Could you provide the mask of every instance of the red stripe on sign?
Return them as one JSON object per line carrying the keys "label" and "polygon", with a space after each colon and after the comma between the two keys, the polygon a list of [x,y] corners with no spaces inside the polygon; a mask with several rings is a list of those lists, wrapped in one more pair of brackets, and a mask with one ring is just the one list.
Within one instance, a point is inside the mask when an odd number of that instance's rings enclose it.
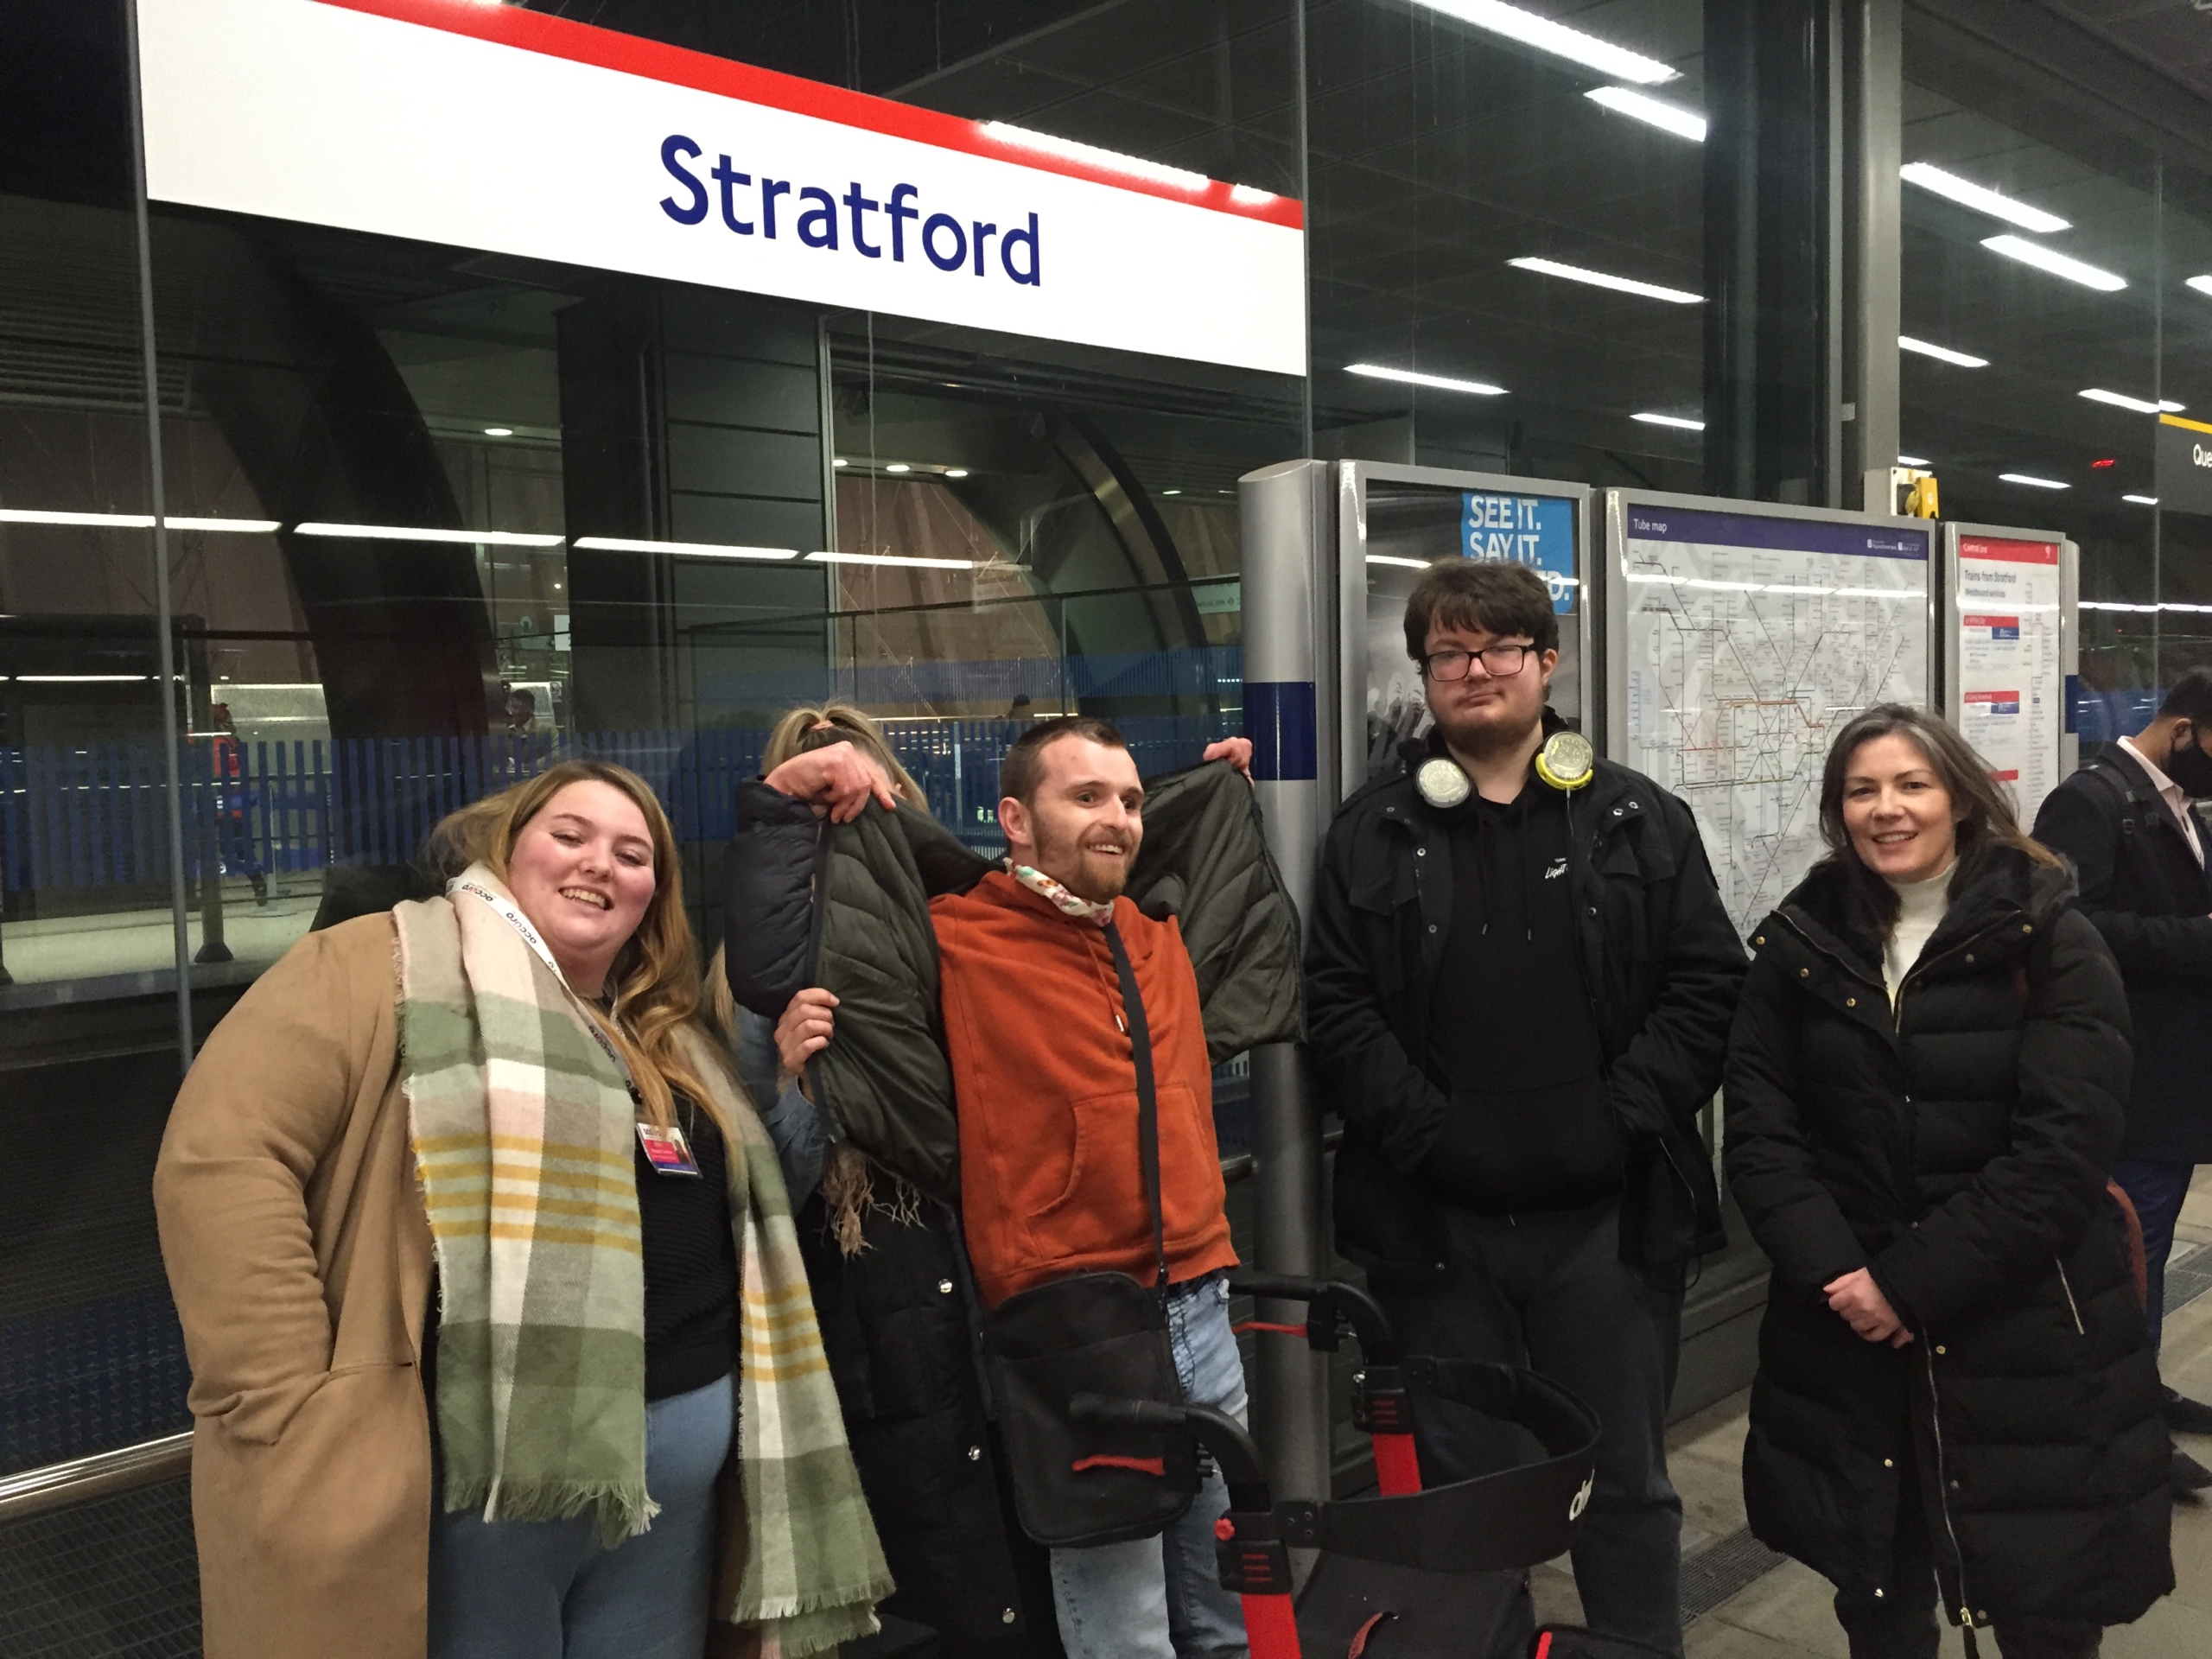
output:
{"label": "red stripe on sign", "polygon": [[1966,703],[2016,702],[2020,701],[2021,694],[2016,690],[1986,690],[1983,691],[1970,691],[1963,694],[1962,700]]}
{"label": "red stripe on sign", "polygon": [[1993,771],[1989,775],[1997,781],[2015,782],[2018,780],[2019,774],[2017,769]]}
{"label": "red stripe on sign", "polygon": [[2054,542],[1973,537],[1961,537],[1959,543],[1960,556],[1965,557],[2005,562],[2056,565],[2059,561],[2059,544]]}
{"label": "red stripe on sign", "polygon": [[2019,618],[2013,616],[1996,616],[1968,615],[1961,618],[1961,626],[1968,627],[2017,627],[2019,624]]}
{"label": "red stripe on sign", "polygon": [[1021,144],[988,131],[984,124],[508,4],[485,4],[482,0],[317,0],[331,6],[702,92],[813,118],[1295,229],[1303,229],[1302,204],[1294,199],[1216,181],[1190,187]]}

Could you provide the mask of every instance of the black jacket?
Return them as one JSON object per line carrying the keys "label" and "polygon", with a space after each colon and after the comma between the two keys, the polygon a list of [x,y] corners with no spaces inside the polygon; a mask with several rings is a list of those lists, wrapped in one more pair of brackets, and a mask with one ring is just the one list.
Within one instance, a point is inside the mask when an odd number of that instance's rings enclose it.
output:
{"label": "black jacket", "polygon": [[[2168,1441],[2140,1311],[2103,1195],[2129,1072],[2126,1006],[2110,952],[2069,904],[2070,877],[1999,848],[1955,881],[1949,908],[1905,980],[1894,1016],[1883,978],[1880,937],[1849,872],[1822,864],[1759,927],[1727,1058],[1726,1163],[1733,1193],[1773,1268],[1743,1465],[1748,1514],[1755,1535],[1861,1596],[1891,1584],[1897,1468],[1910,1433],[1949,1614],[2126,1623],[2171,1587]],[[1859,1338],[1827,1305],[1821,1287],[1864,1267],[1916,1338],[1899,1350]]]}
{"label": "black jacket", "polygon": [[[2135,1067],[2120,1156],[2179,1163],[2212,1162],[2212,886],[2169,809],[2153,790],[2140,764],[2116,745],[2103,758],[2067,779],[2044,800],[2034,828],[2035,837],[2074,862],[2080,885],[2079,906],[2110,947],[2125,982],[2134,1032]],[[2203,845],[2212,849],[2212,834],[2192,806]]]}
{"label": "black jacket", "polygon": [[[1591,785],[1567,795],[1569,856],[1580,963],[1602,1046],[1607,1085],[1628,1151],[1621,1230],[1624,1259],[1667,1273],[1724,1243],[1716,1185],[1694,1119],[1715,1091],[1745,954],[1719,897],[1688,807],[1641,774],[1601,760]],[[1427,751],[1417,742],[1340,809],[1328,834],[1318,874],[1305,961],[1309,1048],[1345,1124],[1335,1170],[1335,1221],[1339,1249],[1363,1264],[1414,1276],[1433,1275],[1446,1261],[1442,1210],[1415,1173],[1437,1141],[1450,1108],[1448,1095],[1423,1069],[1432,994],[1454,911],[1445,828],[1414,786],[1412,767]]]}

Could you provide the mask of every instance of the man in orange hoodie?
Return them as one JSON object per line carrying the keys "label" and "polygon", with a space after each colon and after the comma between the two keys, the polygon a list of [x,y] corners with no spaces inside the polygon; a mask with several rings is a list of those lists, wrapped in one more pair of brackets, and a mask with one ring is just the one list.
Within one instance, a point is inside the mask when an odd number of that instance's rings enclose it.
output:
{"label": "man in orange hoodie", "polygon": [[[1211,1072],[1194,971],[1175,920],[1152,921],[1122,894],[1142,837],[1143,784],[1122,738],[1106,721],[1076,717],[1042,721],[1019,738],[1001,764],[999,821],[1009,844],[1008,869],[931,905],[939,948],[944,1031],[958,1107],[963,1235],[985,1304],[1079,1270],[1119,1270],[1151,1283],[1155,1271],[1153,1229],[1141,1170],[1135,1066],[1108,928],[1121,936],[1141,997],[1154,1058],[1171,1345],[1185,1397],[1244,1419],[1246,1386],[1227,1311],[1227,1269],[1235,1265],[1211,1113]],[[1213,1525],[1228,1504],[1217,1472],[1182,1518],[1158,1539],[1052,1552],[1057,1619],[1069,1659],[1234,1659],[1248,1650],[1237,1598],[1218,1586]],[[799,992],[777,1033],[787,1065],[817,1051],[830,1038],[835,1002],[823,991]],[[1244,766],[1250,746],[1233,738],[1205,752]]]}

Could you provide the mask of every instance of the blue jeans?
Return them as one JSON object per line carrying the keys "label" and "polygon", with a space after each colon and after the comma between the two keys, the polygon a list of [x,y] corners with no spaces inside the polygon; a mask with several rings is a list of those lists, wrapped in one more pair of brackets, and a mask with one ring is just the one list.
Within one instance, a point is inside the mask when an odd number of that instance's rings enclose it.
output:
{"label": "blue jeans", "polygon": [[647,1490],[661,1508],[647,1531],[609,1549],[599,1542],[589,1515],[549,1522],[484,1522],[480,1511],[446,1512],[434,1505],[429,1551],[429,1659],[699,1659],[708,1634],[716,1538],[715,1481],[731,1447],[735,1414],[732,1380],[728,1376],[709,1386],[647,1405]]}
{"label": "blue jeans", "polygon": [[[1051,1550],[1051,1572],[1059,1630],[1068,1659],[1243,1659],[1247,1645],[1239,1598],[1219,1586],[1214,1525],[1229,1510],[1226,1486],[1217,1471],[1210,1478],[1184,1516],[1159,1537],[1126,1543]],[[1216,1407],[1243,1423],[1246,1418],[1246,1390],[1241,1359],[1228,1314],[1227,1275],[1218,1271],[1172,1287],[1166,1299],[1170,1335],[1179,1380],[1189,1403]]]}
{"label": "blue jeans", "polygon": [[[1678,1598],[1682,1504],[1668,1476],[1663,1431],[1678,1357],[1682,1294],[1653,1287],[1618,1258],[1618,1204],[1609,1202],[1582,1210],[1501,1217],[1446,1206],[1450,1261],[1440,1281],[1406,1281],[1376,1274],[1370,1281],[1406,1351],[1523,1365],[1573,1393],[1597,1413],[1601,1425],[1592,1495],[1574,1535],[1571,1556],[1588,1627],[1677,1655],[1682,1650]],[[1533,1438],[1466,1407],[1414,1391],[1416,1446],[1425,1486],[1465,1479],[1532,1459]]]}
{"label": "blue jeans", "polygon": [[2171,1249],[2175,1230],[2195,1172],[2194,1164],[2121,1160],[2114,1166],[2111,1177],[2129,1197],[2142,1227],[2146,1270],[2146,1329],[2153,1356],[2158,1352],[2162,1333],[2164,1271]]}

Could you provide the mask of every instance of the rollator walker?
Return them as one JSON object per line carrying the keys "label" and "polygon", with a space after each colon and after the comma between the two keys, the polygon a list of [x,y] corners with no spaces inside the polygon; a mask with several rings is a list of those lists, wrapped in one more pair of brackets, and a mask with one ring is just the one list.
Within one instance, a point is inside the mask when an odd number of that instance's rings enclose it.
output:
{"label": "rollator walker", "polygon": [[[1198,1491],[1209,1459],[1225,1478],[1230,1508],[1216,1525],[1220,1583],[1240,1595],[1252,1659],[1644,1659],[1656,1649],[1573,1628],[1545,1626],[1523,1643],[1520,1601],[1527,1571],[1565,1552],[1592,1490],[1599,1423],[1573,1395],[1530,1371],[1503,1364],[1399,1353],[1387,1317],[1370,1293],[1354,1284],[1234,1270],[1230,1291],[1306,1305],[1305,1325],[1249,1323],[1237,1328],[1304,1338],[1315,1351],[1333,1353],[1348,1330],[1362,1354],[1353,1416],[1372,1443],[1379,1494],[1333,1502],[1273,1499],[1254,1440],[1233,1418],[1212,1408],[1077,1395],[1069,1416],[1103,1433],[1097,1452],[1119,1467],[1153,1466],[1181,1490]],[[1424,1490],[1414,1446],[1408,1384],[1525,1429],[1542,1449],[1541,1460]],[[1291,1548],[1320,1552],[1302,1588],[1294,1592]]]}

